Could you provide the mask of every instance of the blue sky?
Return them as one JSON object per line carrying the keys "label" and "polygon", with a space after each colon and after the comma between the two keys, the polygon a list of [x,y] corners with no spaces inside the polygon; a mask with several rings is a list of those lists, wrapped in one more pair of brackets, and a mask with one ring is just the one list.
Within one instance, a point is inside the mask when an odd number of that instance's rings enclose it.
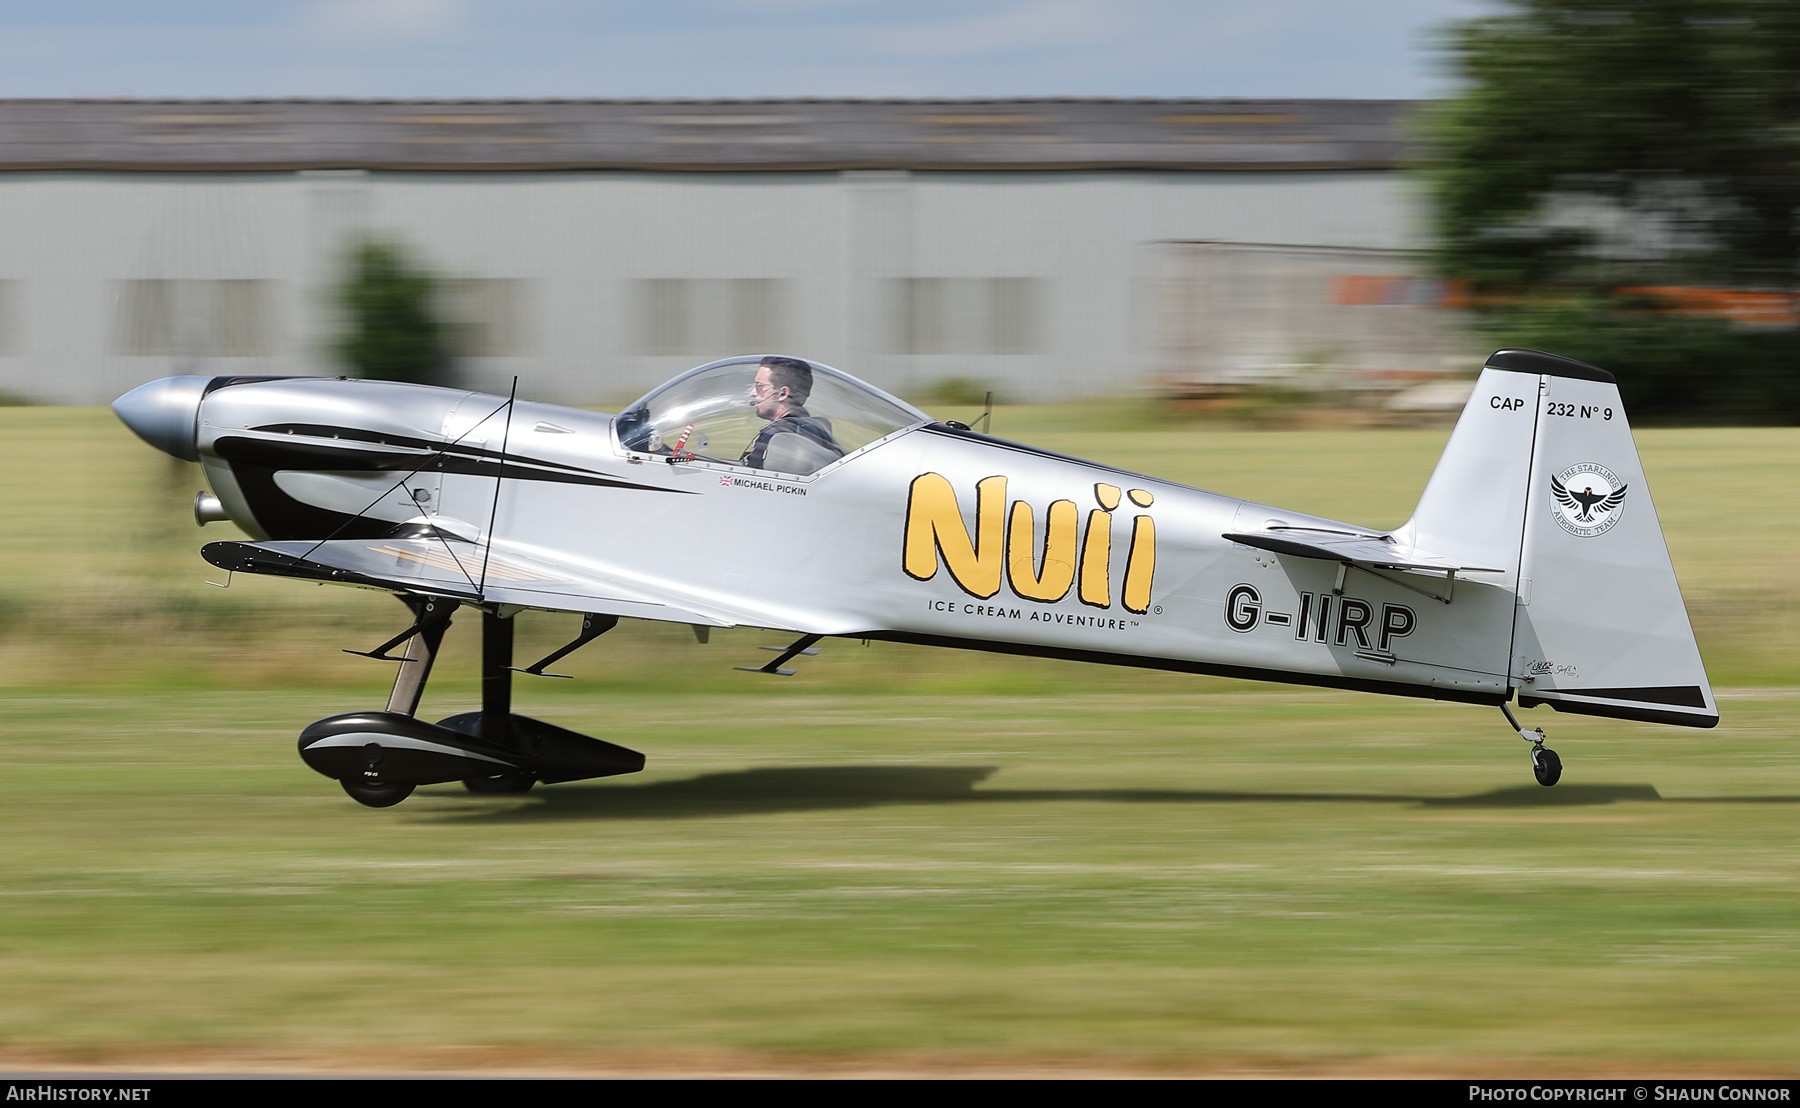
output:
{"label": "blue sky", "polygon": [[665,0],[655,3],[561,0],[168,0],[0,0],[0,96],[350,97],[1245,96],[1411,98],[1431,95],[1448,87],[1432,43],[1446,23],[1494,9],[1494,0],[1187,0],[914,0]]}

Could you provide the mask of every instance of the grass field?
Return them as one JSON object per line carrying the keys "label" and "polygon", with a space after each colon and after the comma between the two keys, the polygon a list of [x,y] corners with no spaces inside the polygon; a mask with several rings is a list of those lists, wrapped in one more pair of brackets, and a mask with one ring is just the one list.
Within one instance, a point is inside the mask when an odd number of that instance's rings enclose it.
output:
{"label": "grass field", "polygon": [[[1491,710],[1116,670],[1104,695],[1077,694],[1079,665],[835,642],[786,683],[731,672],[767,636],[729,631],[701,648],[682,630],[633,624],[569,660],[580,682],[520,682],[518,709],[648,752],[645,774],[494,799],[431,786],[393,810],[364,810],[298,762],[292,738],[312,718],[380,702],[389,669],[337,653],[391,633],[401,609],[378,595],[259,580],[210,589],[194,549],[229,529],[194,530],[184,513],[197,483],[95,410],[0,409],[10,530],[0,537],[0,766],[0,1066],[305,1072],[816,1073],[1795,1074],[1800,1066],[1800,644],[1794,631],[1800,431],[1651,430],[1638,439],[1725,718],[1716,731],[1693,731],[1534,712],[1568,767],[1555,790],[1532,785],[1523,747]],[[1224,491],[1377,526],[1403,521],[1441,448],[1445,431],[1253,433],[1200,425],[1078,430],[1066,411],[1001,410],[997,432]],[[458,627],[424,715],[473,707],[472,634]],[[556,639],[569,622],[531,616],[520,651]]]}

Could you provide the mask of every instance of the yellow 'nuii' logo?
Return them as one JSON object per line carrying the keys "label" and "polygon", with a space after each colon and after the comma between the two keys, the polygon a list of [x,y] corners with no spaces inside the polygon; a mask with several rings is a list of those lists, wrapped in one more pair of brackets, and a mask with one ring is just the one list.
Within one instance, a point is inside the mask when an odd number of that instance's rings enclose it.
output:
{"label": "yellow 'nuii' logo", "polygon": [[[1006,512],[1008,478],[989,476],[976,484],[976,530],[972,539],[949,480],[937,473],[925,473],[911,483],[903,547],[903,569],[919,581],[934,578],[941,561],[961,589],[982,600],[997,595],[1004,577],[1015,594],[1024,599],[1050,603],[1062,600],[1079,579],[1078,596],[1083,604],[1101,608],[1111,607],[1110,563],[1113,511],[1121,502],[1121,488],[1101,482],[1093,487],[1099,507],[1089,511],[1085,536],[1078,542],[1078,507],[1072,500],[1054,500],[1044,514],[1044,540],[1038,545],[1034,508],[1023,500],[1014,501]],[[1141,614],[1148,610],[1155,565],[1155,526],[1151,515],[1134,516],[1121,599],[1126,610]],[[1148,490],[1133,489],[1126,495],[1138,507],[1149,507],[1155,499]]]}

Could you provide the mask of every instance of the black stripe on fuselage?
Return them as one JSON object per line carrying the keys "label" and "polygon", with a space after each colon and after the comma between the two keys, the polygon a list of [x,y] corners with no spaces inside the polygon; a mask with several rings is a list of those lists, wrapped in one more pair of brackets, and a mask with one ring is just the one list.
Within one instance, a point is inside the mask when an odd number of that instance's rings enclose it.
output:
{"label": "black stripe on fuselage", "polygon": [[895,631],[869,631],[840,636],[846,638],[862,638],[1035,657],[1040,657],[1231,678],[1286,683],[1427,699],[1489,705],[1505,704],[1508,695],[1498,692],[1481,692],[1341,676],[1120,654],[1098,651],[988,640],[968,639]]}
{"label": "black stripe on fuselage", "polygon": [[320,539],[328,536],[349,539],[368,539],[385,537],[396,526],[393,522],[326,509],[295,499],[279,487],[275,480],[276,468],[251,462],[234,460],[229,463],[231,471],[261,530],[272,539]]}
{"label": "black stripe on fuselage", "polygon": [[[407,448],[432,452],[442,451],[475,457],[499,459],[503,452],[475,445],[434,440],[355,428],[312,424],[276,424],[253,427],[248,430],[270,434],[303,435],[311,437]],[[517,452],[507,451],[504,456],[510,461],[525,461],[542,467],[580,472],[589,472],[577,466],[524,457]]]}
{"label": "black stripe on fuselage", "polygon": [[203,396],[209,396],[217,390],[238,385],[273,381],[298,379],[298,375],[233,375],[213,377],[203,389]]}
{"label": "black stripe on fuselage", "polygon": [[386,443],[373,438],[358,440],[370,445],[387,445],[431,453],[391,453],[348,445],[230,436],[216,439],[211,451],[235,465],[240,462],[275,470],[392,473],[434,472],[693,495],[691,490],[663,488],[605,477],[565,465],[509,454],[503,463],[498,452],[402,442],[399,436],[389,436]]}
{"label": "black stripe on fuselage", "polygon": [[[576,485],[695,495],[691,490],[661,488],[593,475],[553,463],[508,456],[503,464],[498,453],[475,448],[450,450],[424,440],[308,425],[293,425],[293,433],[345,435],[344,444],[226,435],[215,441],[211,450],[227,461],[262,531],[273,539],[319,539],[327,536],[351,539],[381,538],[390,535],[395,523],[319,507],[294,498],[279,487],[274,476],[281,471],[394,474],[446,473]],[[370,448],[383,445],[409,451],[403,454]]]}

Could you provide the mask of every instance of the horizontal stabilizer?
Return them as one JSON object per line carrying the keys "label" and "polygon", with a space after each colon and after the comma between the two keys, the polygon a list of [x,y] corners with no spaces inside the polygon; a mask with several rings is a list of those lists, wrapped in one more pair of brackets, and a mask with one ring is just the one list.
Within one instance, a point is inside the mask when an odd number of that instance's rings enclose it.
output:
{"label": "horizontal stabilizer", "polygon": [[1260,532],[1225,533],[1222,537],[1228,540],[1272,552],[1306,558],[1344,562],[1377,568],[1450,574],[1468,572],[1504,572],[1498,568],[1463,564],[1414,548],[1401,545],[1388,536],[1360,535],[1313,529],[1287,528]]}
{"label": "horizontal stabilizer", "polygon": [[725,613],[700,610],[686,599],[660,595],[640,584],[611,580],[593,572],[546,564],[511,552],[494,554],[484,563],[484,549],[476,544],[432,538],[396,538],[388,539],[342,539],[323,541],[213,542],[201,549],[207,562],[230,572],[254,573],[540,609],[602,614],[706,626],[729,627],[738,622]]}

